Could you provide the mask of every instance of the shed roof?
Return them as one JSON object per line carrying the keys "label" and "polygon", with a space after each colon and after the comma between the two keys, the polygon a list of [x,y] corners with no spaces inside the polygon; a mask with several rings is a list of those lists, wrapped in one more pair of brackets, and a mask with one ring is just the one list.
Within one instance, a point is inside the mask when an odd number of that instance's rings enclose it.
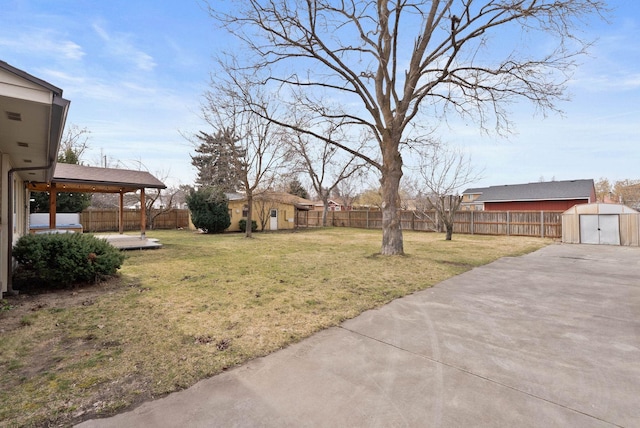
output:
{"label": "shed roof", "polygon": [[257,199],[262,199],[275,201],[286,204],[300,205],[304,205],[313,206],[314,202],[310,200],[285,192],[266,192],[256,196]]}
{"label": "shed roof", "polygon": [[[58,188],[63,187],[67,190],[90,192],[116,193],[121,192],[132,192],[144,188],[150,188],[163,189],[167,186],[147,171],[141,171],[109,168],[93,167],[81,165],[57,163],[55,169],[51,182],[56,184]],[[46,187],[48,183],[29,183],[30,190],[49,190]]]}
{"label": "shed roof", "polygon": [[[313,207],[314,203],[313,201],[299,197],[299,196],[284,192],[278,192],[268,191],[255,194],[254,196],[254,200],[267,200],[281,203],[294,205],[302,207],[303,206]],[[226,193],[227,198],[231,201],[244,200],[246,199],[246,195],[239,193]]]}
{"label": "shed roof", "polygon": [[559,200],[576,199],[590,199],[595,182],[591,179],[582,179],[578,180],[540,182],[523,184],[492,186],[484,188],[467,189],[462,193],[467,194],[474,194],[481,193],[481,196],[476,199],[475,202],[496,202],[519,201]]}
{"label": "shed roof", "polygon": [[638,212],[632,208],[621,204],[603,203],[592,203],[590,204],[579,204],[572,207],[565,211],[562,215],[598,214],[638,214]]}

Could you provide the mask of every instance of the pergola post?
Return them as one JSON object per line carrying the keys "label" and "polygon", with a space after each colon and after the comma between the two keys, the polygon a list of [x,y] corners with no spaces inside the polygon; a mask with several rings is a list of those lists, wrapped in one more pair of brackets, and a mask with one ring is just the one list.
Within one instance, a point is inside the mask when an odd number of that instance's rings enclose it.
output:
{"label": "pergola post", "polygon": [[50,188],[49,195],[49,229],[56,229],[56,205],[57,197],[56,184],[52,183]]}
{"label": "pergola post", "polygon": [[119,234],[123,234],[124,232],[124,193],[120,191],[119,196]]}
{"label": "pergola post", "polygon": [[141,217],[140,222],[141,220],[141,239],[145,239],[146,237],[146,210],[145,193],[145,189],[141,187],[140,191],[140,195]]}

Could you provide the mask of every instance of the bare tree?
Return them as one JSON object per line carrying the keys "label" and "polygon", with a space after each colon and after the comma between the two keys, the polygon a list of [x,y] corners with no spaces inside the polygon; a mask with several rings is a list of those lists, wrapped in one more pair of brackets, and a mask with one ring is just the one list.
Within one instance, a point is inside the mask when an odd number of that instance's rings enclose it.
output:
{"label": "bare tree", "polygon": [[[224,134],[222,140],[230,152],[229,161],[235,163],[234,169],[237,173],[247,200],[247,216],[245,234],[249,239],[252,235],[253,197],[261,189],[267,189],[274,183],[279,172],[287,160],[287,135],[282,128],[264,118],[270,115],[270,98],[257,86],[238,75],[232,75],[227,80],[216,78],[212,84],[212,89],[206,93],[207,104],[203,108],[204,117],[215,130]],[[255,109],[248,109],[249,104]]]}
{"label": "bare tree", "polygon": [[595,182],[596,198],[597,202],[606,202],[612,199],[613,188],[612,186],[607,178],[602,177]]}
{"label": "bare tree", "polygon": [[179,198],[184,198],[184,191],[178,187],[172,187],[167,189],[154,189],[150,192],[145,192],[145,205],[147,225],[148,229],[154,229],[156,219],[161,215],[172,211],[176,208],[175,203]]}
{"label": "bare tree", "polygon": [[379,188],[369,188],[360,194],[357,200],[358,205],[362,208],[372,209],[372,208],[377,210],[382,208],[382,199],[381,192]]}
{"label": "bare tree", "polygon": [[299,163],[299,169],[307,174],[316,193],[323,203],[322,226],[326,227],[327,217],[330,197],[342,182],[351,178],[359,176],[365,172],[368,165],[352,153],[345,157],[336,146],[330,144],[325,141],[318,143],[313,142],[313,137],[298,132],[297,138],[292,139],[291,147]]}
{"label": "bare tree", "polygon": [[85,152],[89,147],[89,140],[91,131],[86,128],[81,128],[75,124],[71,124],[65,131],[64,137],[59,148],[58,161],[63,163],[82,164],[81,159]]}
{"label": "bare tree", "polygon": [[[82,165],[81,157],[89,147],[89,135],[91,132],[86,127],[81,129],[78,125],[72,124],[66,128],[66,129],[58,151],[57,162],[62,163]],[[72,192],[74,193],[63,192],[59,192],[56,199],[57,212],[81,212],[91,205],[92,193]],[[49,203],[50,199],[49,192],[32,192],[30,198],[30,212],[48,212],[50,208]]]}
{"label": "bare tree", "polygon": [[428,151],[424,153],[420,160],[417,183],[419,192],[422,196],[422,208],[416,207],[416,213],[424,217],[428,217],[428,211],[434,210],[436,215],[435,223],[444,225],[447,241],[452,239],[454,221],[455,215],[459,208],[462,200],[462,195],[459,193],[462,187],[479,179],[480,175],[471,164],[470,158],[460,150],[433,143]]}
{"label": "bare tree", "polygon": [[364,173],[353,176],[347,178],[343,180],[336,186],[336,190],[343,202],[345,206],[351,209],[357,199],[359,193],[362,188],[367,172],[367,171],[362,172]]}
{"label": "bare tree", "polygon": [[[343,149],[369,163],[381,172],[383,222],[382,255],[404,254],[403,241],[398,205],[398,191],[403,172],[402,145],[414,140],[418,141],[451,111],[477,121],[481,128],[508,134],[510,127],[506,105],[515,99],[527,99],[544,111],[555,110],[555,101],[563,97],[567,75],[575,64],[576,55],[582,53],[587,45],[577,37],[579,25],[591,14],[603,12],[604,0],[419,0],[397,1],[385,0],[236,0],[234,7],[219,9],[216,1],[209,4],[209,13],[250,50],[236,70],[245,71],[250,68],[263,83],[275,83],[283,100],[314,114],[318,124],[329,122],[344,129],[343,135],[357,134],[354,128],[365,129],[372,134],[378,148],[377,153],[355,149],[348,141],[335,141],[311,128],[297,129]],[[276,123],[296,129],[298,125],[286,116],[264,116]],[[545,37],[544,46],[535,38],[538,33]]]}
{"label": "bare tree", "polygon": [[256,207],[258,208],[257,218],[260,230],[264,231],[270,219],[271,210],[277,208],[277,201],[266,193],[261,193],[256,195],[254,199]]}
{"label": "bare tree", "polygon": [[636,179],[625,179],[617,181],[614,186],[614,192],[615,196],[620,203],[627,205],[632,208],[636,209],[640,209],[640,180]]}
{"label": "bare tree", "polygon": [[110,193],[94,193],[90,196],[92,196],[90,208],[99,209],[117,209],[119,205],[119,199],[118,194]]}
{"label": "bare tree", "polygon": [[618,180],[612,185],[608,179],[604,177],[602,177],[595,182],[596,197],[598,202],[618,203],[627,205],[632,208],[636,209],[640,209],[640,179],[630,179]]}

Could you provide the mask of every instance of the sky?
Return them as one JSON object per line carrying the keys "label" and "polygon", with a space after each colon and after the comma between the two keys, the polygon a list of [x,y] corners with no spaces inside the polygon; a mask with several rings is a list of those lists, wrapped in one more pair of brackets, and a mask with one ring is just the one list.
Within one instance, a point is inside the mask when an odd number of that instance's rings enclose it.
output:
{"label": "sky", "polygon": [[[208,88],[215,55],[230,42],[197,0],[119,0],[101,1],[79,0],[4,0],[0,18],[0,59],[62,89],[71,103],[67,124],[89,129],[89,148],[82,158],[85,164],[147,170],[170,186],[193,183],[197,174],[189,159],[195,148],[188,137],[200,130],[209,130],[200,113],[204,93]],[[482,135],[474,124],[454,123],[442,140],[462,147],[482,176],[467,187],[525,183],[538,181],[606,178],[613,183],[618,180],[640,178],[640,4],[637,0],[610,1],[614,9],[608,17],[608,23],[595,20],[583,30],[595,43],[568,84],[569,101],[557,103],[563,114],[540,115],[529,105],[518,103],[513,106],[511,116],[516,132],[507,138]]]}

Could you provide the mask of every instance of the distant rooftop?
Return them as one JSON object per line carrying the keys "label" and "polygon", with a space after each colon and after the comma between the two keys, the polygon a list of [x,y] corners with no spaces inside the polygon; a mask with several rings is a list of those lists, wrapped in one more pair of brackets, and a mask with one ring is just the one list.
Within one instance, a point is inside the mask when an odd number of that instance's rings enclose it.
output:
{"label": "distant rooftop", "polygon": [[578,180],[556,181],[521,184],[493,186],[482,188],[470,188],[464,191],[463,194],[481,194],[475,201],[476,202],[528,201],[549,200],[584,199],[589,199],[594,188],[594,181],[591,179],[580,179]]}

